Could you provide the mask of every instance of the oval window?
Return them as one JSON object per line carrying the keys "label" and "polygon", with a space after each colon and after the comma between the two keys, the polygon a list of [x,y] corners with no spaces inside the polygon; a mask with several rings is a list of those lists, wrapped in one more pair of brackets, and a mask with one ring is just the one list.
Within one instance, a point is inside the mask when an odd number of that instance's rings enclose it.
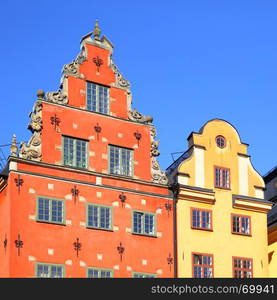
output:
{"label": "oval window", "polygon": [[217,136],[216,139],[216,143],[218,147],[223,148],[226,146],[226,141],[224,137],[222,136]]}

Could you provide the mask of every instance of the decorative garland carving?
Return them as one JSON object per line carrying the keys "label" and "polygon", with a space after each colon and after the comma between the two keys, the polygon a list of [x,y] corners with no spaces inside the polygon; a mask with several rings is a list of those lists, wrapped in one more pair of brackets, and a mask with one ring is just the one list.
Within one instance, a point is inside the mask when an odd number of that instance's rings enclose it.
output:
{"label": "decorative garland carving", "polygon": [[129,110],[128,115],[129,119],[136,122],[142,123],[146,123],[146,124],[154,122],[153,121],[153,117],[151,116],[146,116],[142,114],[135,109],[131,110]]}
{"label": "decorative garland carving", "polygon": [[65,75],[69,75],[77,77],[82,78],[85,76],[81,74],[80,75],[79,68],[80,64],[87,60],[86,52],[84,47],[82,47],[82,48],[76,59],[71,62],[72,63],[66,64],[64,66],[62,72]]}
{"label": "decorative garland carving", "polygon": [[70,75],[75,76],[79,75],[79,65],[77,61],[73,61],[72,63],[66,64],[64,65],[63,69],[63,73],[66,75]]}
{"label": "decorative garland carving", "polygon": [[150,151],[151,159],[151,173],[153,182],[166,185],[167,183],[168,185],[168,179],[164,171],[161,170],[159,163],[156,157],[160,155],[160,152],[158,151],[159,141],[154,140],[156,136],[156,130],[154,126],[152,126],[151,129],[150,133],[151,139],[151,147]]}
{"label": "decorative garland carving", "polygon": [[31,121],[28,125],[28,128],[33,134],[27,144],[23,142],[20,143],[19,157],[32,160],[39,161],[41,160],[41,142],[42,120],[42,103],[41,101],[44,97],[44,93],[41,89],[37,93],[38,98],[36,102],[35,103],[33,110],[30,114]]}
{"label": "decorative garland carving", "polygon": [[130,83],[127,79],[126,80],[120,72],[119,69],[111,59],[111,67],[115,75],[116,81],[115,83],[117,87],[122,88],[124,88],[128,90],[130,89]]}
{"label": "decorative garland carving", "polygon": [[67,104],[68,102],[68,98],[66,94],[62,94],[61,91],[57,91],[53,92],[47,92],[46,95],[46,100],[50,102],[61,104]]}

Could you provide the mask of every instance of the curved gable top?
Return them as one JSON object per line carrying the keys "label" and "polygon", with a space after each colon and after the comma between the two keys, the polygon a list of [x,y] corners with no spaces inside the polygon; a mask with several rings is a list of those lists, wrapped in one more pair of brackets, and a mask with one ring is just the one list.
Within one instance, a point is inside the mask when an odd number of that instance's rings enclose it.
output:
{"label": "curved gable top", "polygon": [[193,135],[201,135],[205,134],[205,132],[209,127],[215,123],[223,124],[222,125],[222,127],[225,126],[229,127],[233,130],[234,134],[237,138],[237,141],[241,144],[248,146],[249,146],[249,144],[242,142],[241,139],[240,135],[238,131],[232,124],[225,120],[223,119],[215,118],[208,121],[200,128],[199,132],[193,132],[188,136],[187,140],[189,141]]}
{"label": "curved gable top", "polygon": [[[187,181],[189,184],[196,185],[200,187],[213,188],[214,184],[213,179],[208,179],[213,173],[214,166],[224,167],[231,170],[232,178],[232,188],[239,194],[261,198],[262,198],[262,193],[255,193],[257,188],[260,192],[264,187],[264,182],[262,177],[253,166],[251,162],[250,157],[247,153],[248,144],[242,142],[238,131],[233,125],[226,121],[221,119],[213,119],[208,121],[200,128],[199,132],[192,132],[188,138],[188,146],[191,151],[189,156],[184,157],[184,159],[178,161],[178,172],[180,173],[189,174],[190,178],[195,178]],[[216,140],[216,136],[223,136],[225,139],[225,145],[223,146],[217,145]]]}

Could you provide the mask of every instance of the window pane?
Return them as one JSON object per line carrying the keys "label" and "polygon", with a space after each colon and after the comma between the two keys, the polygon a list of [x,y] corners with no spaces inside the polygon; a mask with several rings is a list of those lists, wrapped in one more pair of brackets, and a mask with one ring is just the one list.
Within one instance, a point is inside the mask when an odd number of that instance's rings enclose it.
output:
{"label": "window pane", "polygon": [[144,215],[145,223],[145,233],[148,234],[154,234],[154,215],[146,214]]}
{"label": "window pane", "polygon": [[96,205],[89,205],[88,208],[88,226],[105,229],[111,229],[111,208],[107,207],[104,207]]}
{"label": "window pane", "polygon": [[108,114],[109,110],[109,89],[106,87],[89,82],[87,82],[87,109],[91,111],[99,112],[104,114]]}
{"label": "window pane", "polygon": [[211,213],[206,211],[202,211],[202,228],[209,229],[211,228],[211,219],[210,217]]}
{"label": "window pane", "polygon": [[45,265],[37,265],[37,277],[41,277],[44,278],[42,277],[46,278],[49,277],[49,266]]}
{"label": "window pane", "polygon": [[110,146],[109,148],[110,156],[109,154],[110,162],[109,160],[110,168],[110,173],[115,174],[129,176],[133,175],[132,174],[132,150],[118,147],[114,146]]}
{"label": "window pane", "polygon": [[142,220],[143,214],[138,212],[134,212],[133,217],[133,223],[134,221],[133,227],[134,225],[133,231],[136,233],[142,233]]}
{"label": "window pane", "polygon": [[249,218],[247,217],[242,217],[241,220],[241,227],[242,233],[246,234],[250,234],[250,229]]}
{"label": "window pane", "polygon": [[195,227],[199,228],[200,226],[200,211],[198,210],[193,210],[193,217],[192,224],[193,222],[193,227]]}
{"label": "window pane", "polygon": [[40,198],[38,200],[38,219],[42,221],[49,221],[50,217],[49,200],[50,199]]}
{"label": "window pane", "polygon": [[80,140],[75,138],[63,137],[63,155],[64,165],[82,168],[86,168],[87,166],[87,141]]}

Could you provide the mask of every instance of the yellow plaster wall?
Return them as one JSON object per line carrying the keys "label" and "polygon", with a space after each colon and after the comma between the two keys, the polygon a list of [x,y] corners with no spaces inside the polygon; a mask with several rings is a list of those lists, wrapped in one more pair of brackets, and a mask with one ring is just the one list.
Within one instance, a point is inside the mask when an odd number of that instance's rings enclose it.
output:
{"label": "yellow plaster wall", "polygon": [[[236,129],[228,123],[222,120],[213,120],[205,124],[200,134],[193,133],[189,141],[190,145],[197,145],[205,147],[204,153],[204,163],[203,170],[205,178],[204,188],[215,190],[215,197],[216,201],[214,205],[186,200],[178,200],[177,207],[177,238],[178,260],[178,273],[179,277],[192,277],[192,252],[208,253],[214,255],[214,277],[232,277],[232,256],[244,257],[253,259],[253,277],[268,277],[268,271],[267,228],[266,219],[266,213],[256,212],[250,210],[236,209],[232,208],[232,194],[239,194],[239,174],[238,153],[247,155],[247,145],[242,143]],[[211,209],[213,212],[213,232],[191,229],[190,207]],[[231,213],[246,215],[251,216],[251,226],[252,236],[244,236],[231,233]],[[229,168],[230,168],[231,180],[231,189],[227,190],[219,189],[214,187],[214,165]],[[264,187],[264,183],[262,177],[254,170],[248,157],[248,164],[247,170],[248,174],[248,181],[247,196],[252,197],[256,197],[254,186]],[[178,172],[190,174],[188,185],[195,186],[195,168],[196,164],[194,152],[189,158],[180,164]],[[215,138],[219,135],[225,136],[228,145],[223,149],[217,148]]]}

